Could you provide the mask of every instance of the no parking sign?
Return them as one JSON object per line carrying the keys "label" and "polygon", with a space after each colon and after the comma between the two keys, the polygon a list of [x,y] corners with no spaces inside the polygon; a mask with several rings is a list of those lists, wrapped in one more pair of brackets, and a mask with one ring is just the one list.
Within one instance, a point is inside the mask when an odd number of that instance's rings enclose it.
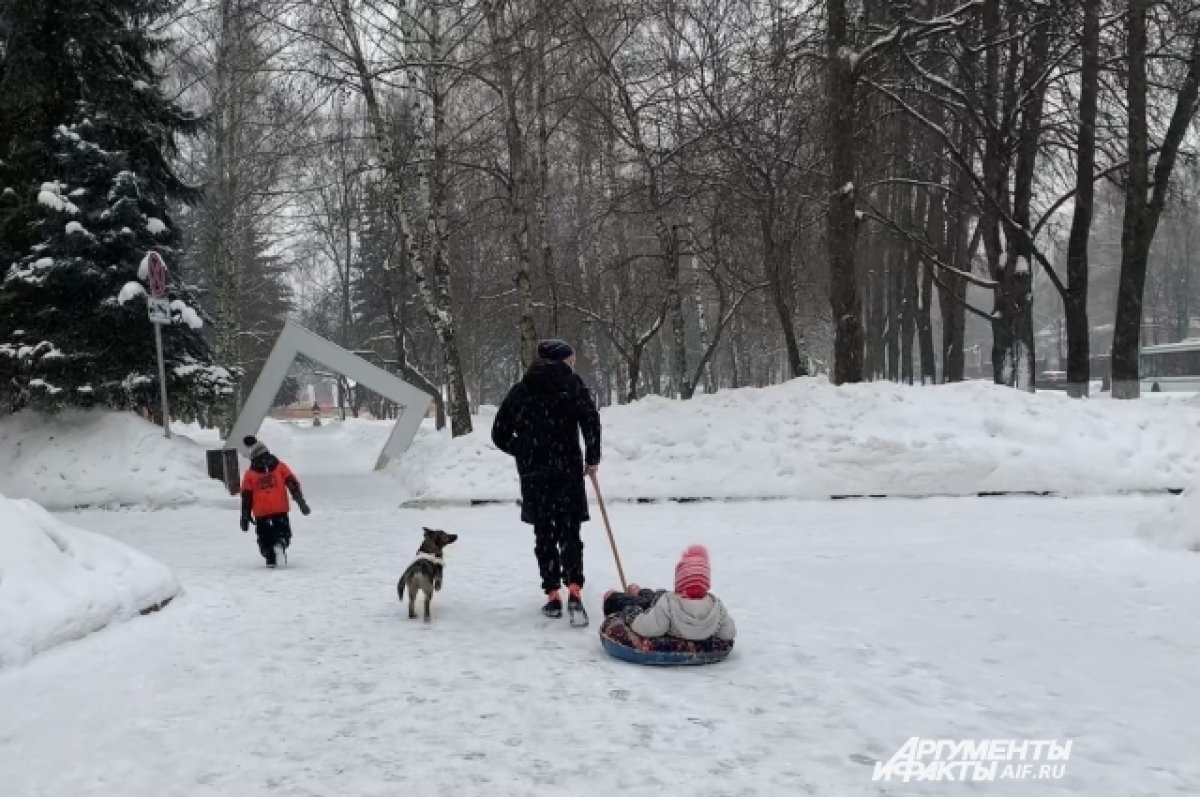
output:
{"label": "no parking sign", "polygon": [[150,250],[147,255],[148,282],[151,296],[155,298],[164,298],[167,294],[167,285],[169,273],[166,264],[158,251]]}

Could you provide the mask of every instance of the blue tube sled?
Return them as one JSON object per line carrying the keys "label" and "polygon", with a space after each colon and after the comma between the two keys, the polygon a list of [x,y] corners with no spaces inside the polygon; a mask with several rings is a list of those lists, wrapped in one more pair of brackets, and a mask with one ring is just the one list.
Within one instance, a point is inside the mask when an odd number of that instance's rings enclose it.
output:
{"label": "blue tube sled", "polygon": [[684,666],[713,664],[724,660],[732,651],[734,642],[714,639],[695,642],[672,637],[644,638],[631,631],[620,614],[606,617],[600,628],[601,643],[607,653],[617,659],[647,666]]}

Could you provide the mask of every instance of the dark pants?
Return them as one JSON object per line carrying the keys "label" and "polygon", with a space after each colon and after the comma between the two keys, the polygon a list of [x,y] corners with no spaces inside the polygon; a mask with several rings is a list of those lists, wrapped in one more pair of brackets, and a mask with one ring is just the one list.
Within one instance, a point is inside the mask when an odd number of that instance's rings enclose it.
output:
{"label": "dark pants", "polygon": [[285,549],[290,545],[291,535],[290,521],[287,514],[256,518],[256,528],[257,540],[260,552],[268,564],[276,564],[275,545],[282,545]]}
{"label": "dark pants", "polygon": [[605,616],[616,614],[626,614],[630,609],[635,612],[645,611],[651,608],[660,591],[658,592],[643,588],[636,596],[623,592],[614,592],[605,598],[602,610]]}
{"label": "dark pants", "polygon": [[583,565],[583,548],[580,523],[562,520],[540,521],[534,524],[535,540],[535,553],[538,561],[543,590],[547,592],[559,589],[564,583],[582,586],[584,582]]}

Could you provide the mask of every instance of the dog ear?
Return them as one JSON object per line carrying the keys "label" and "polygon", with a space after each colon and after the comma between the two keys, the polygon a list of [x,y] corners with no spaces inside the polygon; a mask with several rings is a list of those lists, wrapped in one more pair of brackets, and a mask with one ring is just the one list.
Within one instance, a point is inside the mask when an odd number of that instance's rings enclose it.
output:
{"label": "dog ear", "polygon": [[436,531],[427,527],[422,527],[424,532],[424,538],[428,539],[436,535]]}

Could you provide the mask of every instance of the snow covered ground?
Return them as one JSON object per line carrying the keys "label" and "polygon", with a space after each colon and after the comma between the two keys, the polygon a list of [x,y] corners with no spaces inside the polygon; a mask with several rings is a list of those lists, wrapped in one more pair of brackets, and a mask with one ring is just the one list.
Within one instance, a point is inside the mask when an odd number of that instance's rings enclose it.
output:
{"label": "snow covered ground", "polygon": [[[27,663],[0,670],[0,793],[33,797],[263,795],[659,795],[1114,795],[1195,795],[1200,789],[1194,730],[1200,723],[1200,559],[1184,544],[1195,538],[1195,496],[743,502],[610,506],[627,576],[645,585],[667,584],[680,549],[700,541],[713,551],[714,584],[739,621],[739,645],[729,661],[707,668],[662,671],[608,659],[596,639],[600,596],[617,578],[600,522],[585,527],[592,628],[580,631],[540,617],[532,536],[513,506],[403,508],[410,498],[513,497],[512,465],[490,448],[486,414],[472,439],[453,441],[425,429],[407,458],[385,474],[369,473],[391,424],[364,420],[313,427],[268,421],[260,435],[297,470],[315,512],[295,519],[290,568],[268,572],[219,485],[187,474],[216,436],[188,428],[195,441],[165,441],[152,426],[141,448],[99,463],[77,440],[86,424],[5,437],[22,443],[3,477],[61,497],[77,479],[94,506],[141,502],[158,508],[72,511],[59,519],[115,538],[168,565],[187,589],[165,610],[46,651]],[[1067,404],[1060,395],[1028,397],[978,386],[921,391],[881,386],[844,389],[837,409],[826,386],[800,385],[719,395],[683,405],[654,400],[606,412],[608,454],[601,472],[610,496],[673,495],[684,477],[710,495],[894,492],[936,484],[941,492],[1011,488],[1080,492],[1187,484],[1200,469],[1200,407],[1189,401]],[[1072,740],[1072,754],[1063,780],[981,784],[872,782],[872,761],[885,760],[911,738]],[[395,595],[395,580],[416,551],[422,525],[458,532],[432,625],[408,621]],[[166,492],[124,493],[132,468],[163,460],[183,485],[201,482],[222,498],[211,505],[160,500]],[[11,567],[0,562],[0,592],[12,588]]]}
{"label": "snow covered ground", "polygon": [[0,494],[0,669],[25,662],[35,655],[58,644],[82,637],[115,622],[129,619],[174,597],[181,588],[172,573],[162,564],[107,537],[67,526],[30,500],[9,500]]}
{"label": "snow covered ground", "polygon": [[228,505],[230,498],[220,484],[207,477],[204,450],[190,439],[179,437],[165,438],[161,428],[130,413],[72,410],[49,416],[26,411],[0,420],[0,491],[11,498],[29,498],[52,510],[91,506],[161,506],[197,503]]}
{"label": "snow covered ground", "polygon": [[[168,609],[47,652],[26,666],[0,671],[0,765],[6,794],[30,797],[264,795],[576,795],[1085,795],[1092,797],[1195,795],[1200,789],[1194,730],[1200,726],[1200,557],[1147,545],[1133,533],[1138,521],[1164,509],[1164,498],[992,499],[619,505],[610,508],[628,576],[644,584],[666,583],[679,550],[700,541],[713,550],[714,588],[734,610],[741,636],[731,660],[708,668],[662,671],[607,659],[596,637],[600,594],[617,580],[601,525],[585,527],[592,628],[580,631],[540,618],[532,537],[511,506],[425,510],[401,509],[392,474],[315,474],[309,456],[325,456],[314,436],[292,451],[315,512],[298,518],[289,569],[263,570],[251,536],[238,531],[235,512],[193,506],[146,512],[81,511],[68,516],[77,525],[114,535],[172,566],[188,589]],[[1061,782],[873,784],[871,759],[886,760],[911,736],[957,739],[1072,739],[1074,749]],[[405,619],[394,583],[416,549],[422,524],[458,532],[431,626]]]}

